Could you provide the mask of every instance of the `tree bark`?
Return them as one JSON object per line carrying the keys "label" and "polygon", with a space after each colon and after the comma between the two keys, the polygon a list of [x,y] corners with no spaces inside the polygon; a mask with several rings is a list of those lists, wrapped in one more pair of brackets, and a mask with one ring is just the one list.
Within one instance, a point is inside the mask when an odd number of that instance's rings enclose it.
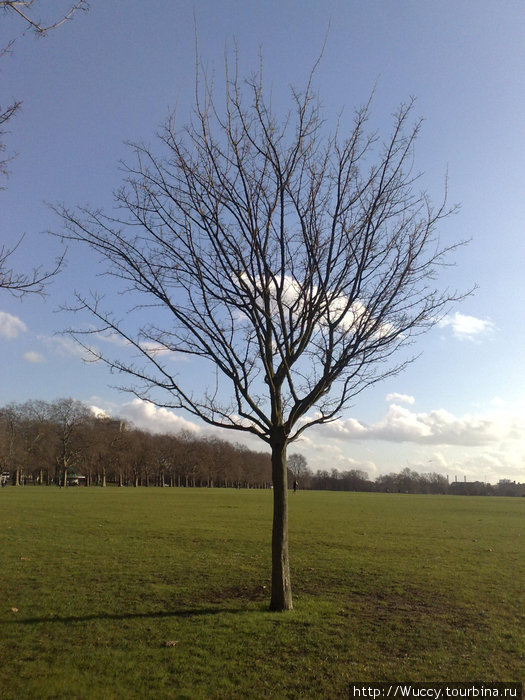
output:
{"label": "tree bark", "polygon": [[272,469],[274,505],[273,514],[272,547],[272,585],[270,610],[275,611],[293,610],[288,549],[288,500],[286,454],[287,442],[285,438],[280,438],[272,446]]}

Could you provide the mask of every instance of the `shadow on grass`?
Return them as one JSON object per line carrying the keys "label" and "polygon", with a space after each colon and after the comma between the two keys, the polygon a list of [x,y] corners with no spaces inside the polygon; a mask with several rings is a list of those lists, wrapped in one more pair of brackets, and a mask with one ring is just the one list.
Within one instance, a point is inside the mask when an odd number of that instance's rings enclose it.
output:
{"label": "shadow on grass", "polygon": [[255,610],[244,607],[233,608],[223,607],[209,607],[207,608],[186,608],[178,610],[137,613],[121,613],[117,614],[109,613],[98,613],[75,616],[62,616],[58,615],[38,617],[24,618],[17,616],[10,620],[5,621],[3,624],[29,625],[45,623],[61,623],[63,624],[87,622],[99,620],[110,620],[119,621],[143,619],[188,618],[202,616],[224,614],[237,614],[251,612]]}

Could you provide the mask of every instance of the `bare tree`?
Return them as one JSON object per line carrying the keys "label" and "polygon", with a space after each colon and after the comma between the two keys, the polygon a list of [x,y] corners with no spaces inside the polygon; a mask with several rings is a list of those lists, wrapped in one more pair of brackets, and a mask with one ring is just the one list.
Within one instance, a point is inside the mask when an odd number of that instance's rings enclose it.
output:
{"label": "bare tree", "polygon": [[18,486],[21,484],[22,468],[21,424],[22,420],[20,407],[16,404],[10,404],[0,410],[0,467],[2,471],[8,473],[12,480],[13,485]]}
{"label": "bare tree", "polygon": [[[4,13],[13,15],[22,20],[25,31],[30,30],[41,36],[58,27],[72,18],[76,12],[85,11],[90,7],[86,0],[80,0],[69,7],[69,9],[62,14],[56,17],[56,2],[55,5],[55,14],[51,20],[43,20],[40,16],[35,14],[35,7],[39,6],[38,0],[0,0],[0,8]],[[10,40],[9,47],[14,43],[14,40]]]}
{"label": "bare tree", "polygon": [[78,464],[82,452],[86,449],[85,434],[84,428],[92,416],[88,408],[80,402],[72,399],[57,399],[49,405],[49,417],[54,429],[54,437],[56,478],[57,482],[67,488],[68,483],[68,470]]}
{"label": "bare tree", "polygon": [[37,294],[44,295],[47,284],[60,270],[64,261],[65,253],[55,259],[52,267],[46,270],[41,266],[36,267],[28,272],[18,270],[11,264],[13,255],[24,239],[23,235],[14,246],[10,248],[4,245],[0,247],[0,288],[9,292],[14,296],[21,297],[30,294]]}
{"label": "bare tree", "polygon": [[[17,272],[12,264],[12,257],[22,241],[23,235],[16,244],[11,247],[4,245],[0,246],[0,289],[6,290],[16,296],[23,296],[30,293],[43,294],[46,285],[59,271],[63,262],[63,256],[56,259],[51,269],[45,270],[40,266],[33,269],[29,272]],[[35,7],[40,4],[35,0],[0,0],[0,10],[4,15],[16,17],[21,21],[24,32],[30,30],[41,36],[58,27],[73,17],[76,12],[87,10],[89,6],[85,0],[80,0],[71,6],[61,15],[45,22],[35,14]],[[8,165],[12,158],[5,155],[6,147],[4,140],[6,133],[5,126],[16,114],[20,110],[21,104],[20,100],[15,100],[6,107],[0,104],[0,175],[4,177],[8,176]],[[0,47],[0,58],[11,50],[16,39],[12,38],[5,47]]]}
{"label": "bare tree", "polygon": [[[327,133],[311,78],[304,92],[291,91],[292,110],[279,120],[265,96],[260,75],[244,81],[228,77],[224,109],[220,110],[207,83],[198,92],[193,116],[188,126],[179,130],[172,116],[159,136],[164,151],[160,156],[144,145],[135,145],[136,163],[127,167],[127,180],[115,198],[121,214],[111,217],[98,210],[58,208],[65,223],[64,237],[90,246],[107,264],[107,271],[121,282],[132,307],[140,303],[155,307],[133,324],[133,314],[121,322],[96,295],[77,295],[76,310],[86,310],[99,321],[97,331],[118,333],[138,355],[133,361],[109,357],[90,345],[94,338],[71,331],[97,358],[134,379],[129,391],[160,406],[184,410],[211,425],[256,435],[271,448],[274,507],[272,543],[272,611],[293,608],[288,553],[287,446],[309,428],[335,419],[365,387],[400,371],[411,358],[394,356],[418,334],[432,326],[458,294],[440,290],[434,278],[455,245],[441,245],[435,227],[448,212],[444,202],[434,209],[427,195],[418,191],[418,175],[413,172],[413,149],[421,121],[411,124],[413,103],[401,105],[393,118],[393,131],[384,142],[366,132],[369,106],[356,111],[351,134]],[[211,369],[208,389],[200,395],[183,375],[177,376],[168,360],[172,353],[181,353]]]}
{"label": "bare tree", "polygon": [[301,478],[309,473],[308,465],[307,460],[303,455],[296,453],[289,455],[287,460],[287,464],[288,468],[291,472],[295,480],[301,479]]}
{"label": "bare tree", "polygon": [[[0,154],[4,154],[6,150],[6,147],[2,140],[5,133],[4,125],[15,115],[20,108],[21,103],[19,101],[15,101],[2,111],[2,107],[0,107]],[[0,159],[0,175],[4,177],[8,175],[8,164],[11,159],[10,157],[2,155]],[[0,187],[0,190],[5,188]]]}

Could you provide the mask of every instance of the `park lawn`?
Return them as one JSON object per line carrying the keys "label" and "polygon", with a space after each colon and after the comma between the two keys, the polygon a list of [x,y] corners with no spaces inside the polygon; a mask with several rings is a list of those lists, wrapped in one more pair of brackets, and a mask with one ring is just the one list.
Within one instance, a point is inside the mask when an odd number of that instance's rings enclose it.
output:
{"label": "park lawn", "polygon": [[290,543],[294,612],[268,613],[270,577],[270,541],[272,492],[256,490],[26,487],[0,490],[1,663],[0,698],[7,700],[58,698],[345,698],[353,681],[524,681],[525,499],[310,492],[290,493]]}

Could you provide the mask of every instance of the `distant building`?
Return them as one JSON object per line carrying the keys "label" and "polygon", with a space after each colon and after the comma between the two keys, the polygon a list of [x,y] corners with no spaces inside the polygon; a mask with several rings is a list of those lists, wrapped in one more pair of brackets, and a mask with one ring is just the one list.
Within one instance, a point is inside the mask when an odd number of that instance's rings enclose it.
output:
{"label": "distant building", "polygon": [[487,484],[479,481],[469,482],[465,480],[462,483],[456,480],[449,485],[448,492],[454,495],[486,495],[490,492]]}
{"label": "distant building", "polygon": [[67,486],[75,486],[86,485],[86,476],[74,473],[68,474],[67,479]]}

